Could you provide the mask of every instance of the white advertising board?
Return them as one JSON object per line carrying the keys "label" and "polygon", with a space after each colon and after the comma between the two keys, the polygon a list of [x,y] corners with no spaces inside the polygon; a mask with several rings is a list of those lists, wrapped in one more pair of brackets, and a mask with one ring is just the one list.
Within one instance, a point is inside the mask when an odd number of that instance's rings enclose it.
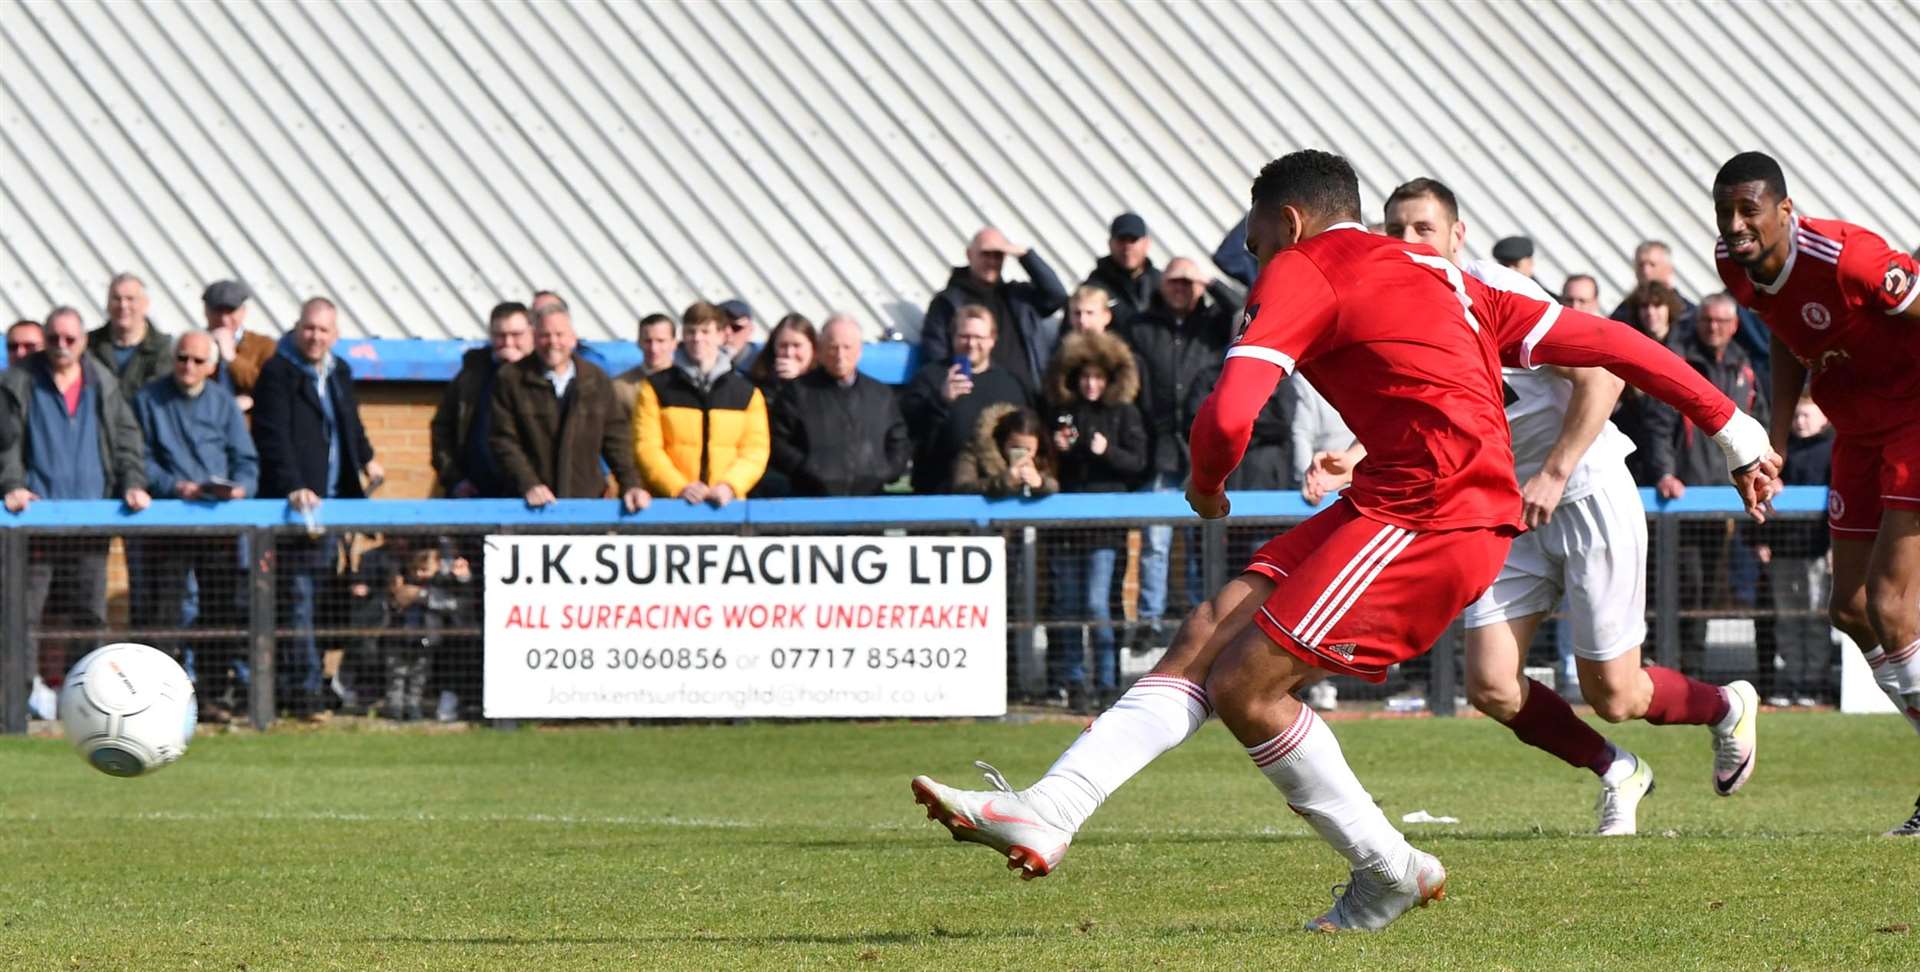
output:
{"label": "white advertising board", "polygon": [[991,716],[1005,713],[1006,603],[1005,543],[1001,538],[605,536],[498,535],[487,537],[484,712],[490,718]]}

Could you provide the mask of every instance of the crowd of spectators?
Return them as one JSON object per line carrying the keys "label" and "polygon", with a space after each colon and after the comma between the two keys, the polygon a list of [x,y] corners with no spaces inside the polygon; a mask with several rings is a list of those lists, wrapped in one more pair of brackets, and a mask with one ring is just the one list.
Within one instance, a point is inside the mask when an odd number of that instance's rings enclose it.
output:
{"label": "crowd of spectators", "polygon": [[[737,298],[641,317],[634,332],[643,363],[614,377],[576,338],[565,296],[549,291],[492,308],[485,345],[466,352],[431,421],[431,459],[439,491],[450,498],[517,498],[536,508],[563,498],[616,496],[630,513],[669,500],[722,506],[746,496],[870,496],[887,490],[1034,498],[1058,492],[1180,491],[1188,474],[1186,430],[1217,377],[1256,270],[1236,226],[1207,265],[1182,255],[1156,266],[1147,221],[1125,212],[1108,224],[1107,249],[1071,292],[1043,256],[992,226],[979,229],[926,309],[919,336],[920,368],[897,390],[860,372],[863,326],[849,314],[781,317],[764,335],[752,306]],[[0,374],[0,493],[11,511],[43,498],[117,498],[137,510],[152,496],[202,502],[252,496],[281,499],[304,517],[332,498],[371,496],[385,477],[359,416],[351,367],[334,352],[338,313],[325,297],[310,298],[281,339],[246,329],[251,292],[241,281],[218,281],[204,290],[205,328],[171,336],[152,324],[144,282],[124,273],[109,284],[106,322],[89,333],[69,306],[7,329],[8,370]],[[300,632],[279,658],[279,687],[295,711],[319,707],[340,666],[311,634],[326,589],[344,577],[370,617],[419,633],[380,646],[388,710],[419,717],[436,676],[428,654],[471,613],[469,551],[402,544],[367,565],[318,528],[278,549],[284,625]],[[1124,636],[1114,625],[1128,533],[1088,530],[1046,553],[1056,658],[1049,659],[1049,696],[1090,705],[1117,687],[1117,653],[1126,642],[1152,644],[1200,593],[1194,530],[1156,526],[1139,536],[1137,624]],[[1633,254],[1634,285],[1611,315],[1666,344],[1764,423],[1769,409],[1765,326],[1722,293],[1691,302],[1677,290],[1669,247],[1647,240]],[[1728,599],[1802,606],[1819,598],[1823,581],[1811,538],[1704,521],[1689,524],[1681,573],[1691,609],[1720,607]],[[133,540],[125,546],[136,627],[240,626],[247,551],[233,540],[185,545]],[[1318,502],[1305,474],[1314,453],[1348,446],[1352,436],[1322,396],[1299,377],[1282,384],[1260,419],[1231,489],[1301,489]],[[1662,404],[1628,389],[1614,419],[1634,441],[1633,474],[1666,498],[1723,478],[1710,440]],[[33,552],[32,613],[36,625],[53,600],[75,628],[104,624],[106,541],[68,541]],[[238,642],[193,642],[213,719],[227,716]],[[1795,481],[1825,482],[1822,421],[1810,403],[1797,403]],[[1567,306],[1600,310],[1596,276],[1577,272],[1556,289]],[[1496,243],[1495,258],[1531,276],[1535,243],[1517,235]],[[1823,689],[1806,662],[1778,687],[1786,699]],[[1806,644],[1819,633],[1769,623],[1761,637]],[[1171,564],[1184,565],[1176,600]],[[1696,623],[1682,644],[1704,643]],[[1025,279],[1005,274],[1011,256]]]}

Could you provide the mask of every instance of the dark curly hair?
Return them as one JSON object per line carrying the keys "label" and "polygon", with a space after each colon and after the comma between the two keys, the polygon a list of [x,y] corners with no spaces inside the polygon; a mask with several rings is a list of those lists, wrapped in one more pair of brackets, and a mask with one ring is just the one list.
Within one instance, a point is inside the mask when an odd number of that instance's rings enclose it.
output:
{"label": "dark curly hair", "polygon": [[1251,185],[1252,205],[1291,206],[1330,219],[1360,220],[1360,200],[1356,173],[1348,161],[1339,155],[1314,149],[1306,149],[1290,153],[1267,163]]}

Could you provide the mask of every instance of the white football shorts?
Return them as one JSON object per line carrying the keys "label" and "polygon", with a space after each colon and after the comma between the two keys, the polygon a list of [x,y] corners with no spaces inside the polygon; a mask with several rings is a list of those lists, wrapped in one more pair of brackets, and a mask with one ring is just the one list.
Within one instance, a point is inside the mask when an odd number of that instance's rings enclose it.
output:
{"label": "white football shorts", "polygon": [[1523,533],[1514,542],[1498,577],[1485,594],[1466,609],[1462,617],[1468,629],[1553,611],[1565,593],[1576,656],[1595,661],[1608,661],[1644,643],[1647,635],[1645,612],[1648,535],[1645,512],[1636,487],[1623,467],[1595,471],[1592,492],[1576,500],[1561,503],[1546,526]]}

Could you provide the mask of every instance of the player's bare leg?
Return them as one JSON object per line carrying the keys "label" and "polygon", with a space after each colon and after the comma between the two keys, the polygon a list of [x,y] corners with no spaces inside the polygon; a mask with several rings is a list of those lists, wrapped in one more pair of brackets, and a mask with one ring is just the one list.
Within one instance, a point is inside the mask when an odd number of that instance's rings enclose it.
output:
{"label": "player's bare leg", "polygon": [[1311,930],[1381,929],[1407,911],[1444,895],[1446,871],[1435,857],[1412,847],[1387,819],[1351,771],[1331,730],[1291,693],[1319,676],[1318,671],[1275,644],[1257,625],[1247,625],[1212,665],[1206,685],[1219,715],[1266,777],[1280,790],[1290,807],[1351,864],[1350,882],[1337,890],[1334,908],[1306,924]]}
{"label": "player's bare leg", "polygon": [[[1896,668],[1890,662],[1870,619],[1867,594],[1868,578],[1876,545],[1873,539],[1844,539],[1837,534],[1831,544],[1833,586],[1829,608],[1830,623],[1850,638],[1866,660],[1876,683],[1896,708],[1905,711]],[[1920,719],[1907,713],[1907,719],[1916,732],[1920,732]]]}
{"label": "player's bare leg", "polygon": [[[1591,770],[1602,782],[1596,833],[1602,836],[1632,835],[1637,832],[1637,805],[1655,787],[1651,765],[1613,743],[1580,718],[1557,692],[1523,675],[1524,645],[1529,645],[1544,615],[1536,614],[1468,629],[1465,667],[1468,698],[1475,708],[1511,729],[1520,740],[1559,758],[1571,766]],[[1583,668],[1580,686],[1587,691],[1589,677]]]}
{"label": "player's bare leg", "polygon": [[[1874,543],[1865,585],[1866,615],[1883,651],[1883,668],[1890,673],[1896,694],[1895,703],[1915,728],[1920,731],[1920,511],[1889,508],[1883,511],[1880,529]],[[1889,832],[1888,836],[1920,836],[1920,800],[1916,801],[1913,815]]]}
{"label": "player's bare leg", "polygon": [[1258,574],[1244,574],[1229,582],[1211,601],[1201,604],[1182,624],[1166,654],[1151,673],[1139,680],[1084,731],[1035,786],[1016,793],[990,765],[980,763],[994,791],[965,791],[946,786],[922,775],[911,782],[915,798],[958,839],[985,844],[1008,857],[1008,866],[1028,879],[1045,876],[1060,862],[1074,834],[1110,794],[1163,753],[1190,738],[1204,723],[1210,711],[1204,687],[1209,667],[1273,590],[1273,582]]}

